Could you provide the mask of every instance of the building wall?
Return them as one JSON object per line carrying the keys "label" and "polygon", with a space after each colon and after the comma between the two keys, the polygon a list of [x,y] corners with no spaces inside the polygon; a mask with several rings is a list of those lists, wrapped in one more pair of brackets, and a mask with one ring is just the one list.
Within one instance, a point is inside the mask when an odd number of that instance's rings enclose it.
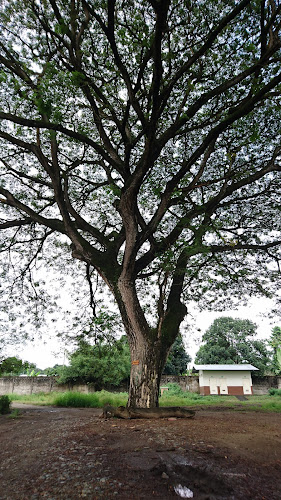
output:
{"label": "building wall", "polygon": [[250,371],[230,371],[224,370],[213,371],[203,370],[199,370],[199,376],[200,394],[205,395],[213,394],[224,395],[235,395],[252,394],[252,380]]}

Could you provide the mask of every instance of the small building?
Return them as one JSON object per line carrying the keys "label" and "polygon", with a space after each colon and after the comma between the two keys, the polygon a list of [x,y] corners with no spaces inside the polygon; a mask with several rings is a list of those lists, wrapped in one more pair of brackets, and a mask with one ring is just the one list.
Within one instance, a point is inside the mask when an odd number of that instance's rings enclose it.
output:
{"label": "small building", "polygon": [[195,369],[199,371],[199,386],[201,395],[249,395],[253,394],[251,372],[259,370],[251,364],[232,364],[226,365],[195,365]]}

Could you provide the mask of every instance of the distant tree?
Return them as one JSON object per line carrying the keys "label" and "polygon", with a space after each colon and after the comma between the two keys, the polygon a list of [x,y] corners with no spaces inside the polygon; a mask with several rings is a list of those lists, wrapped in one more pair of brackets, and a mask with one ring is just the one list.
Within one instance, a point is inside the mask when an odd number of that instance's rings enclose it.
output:
{"label": "distant tree", "polygon": [[181,334],[176,339],[172,347],[162,374],[171,375],[181,375],[185,373],[187,369],[187,365],[191,360],[191,358],[186,352]]}
{"label": "distant tree", "polygon": [[272,366],[273,370],[276,374],[280,374],[281,372],[281,327],[277,326],[272,329],[272,333],[269,341],[269,345],[273,348],[273,353]]}
{"label": "distant tree", "polygon": [[62,374],[64,367],[64,365],[55,364],[53,367],[49,367],[43,370],[43,373],[48,376],[59,376]]}
{"label": "distant tree", "polygon": [[257,327],[252,321],[228,317],[221,317],[216,319],[203,335],[202,340],[204,343],[199,349],[196,356],[195,362],[199,364],[237,364],[245,362],[252,364],[259,369],[259,375],[263,375],[265,371],[270,365],[270,358],[264,341],[255,339]]}
{"label": "distant tree", "polygon": [[108,384],[116,386],[120,385],[122,381],[129,379],[131,366],[130,359],[129,346],[126,337],[122,336],[121,339],[117,340],[112,343],[105,341],[99,341],[94,345],[89,344],[86,340],[80,340],[78,347],[70,356],[70,365],[59,369],[60,379],[61,382],[74,382],[78,380],[88,383],[94,383],[97,388],[102,388]]}
{"label": "distant tree", "polygon": [[9,357],[4,359],[0,364],[0,375],[3,374],[17,375],[24,374],[28,372],[36,370],[36,366],[34,363],[30,363],[26,361],[22,361],[22,360],[15,356],[11,357]]}
{"label": "distant tree", "polygon": [[8,357],[1,362],[0,367],[0,373],[3,374],[20,374],[23,368],[23,364],[21,360],[19,358],[15,357]]}

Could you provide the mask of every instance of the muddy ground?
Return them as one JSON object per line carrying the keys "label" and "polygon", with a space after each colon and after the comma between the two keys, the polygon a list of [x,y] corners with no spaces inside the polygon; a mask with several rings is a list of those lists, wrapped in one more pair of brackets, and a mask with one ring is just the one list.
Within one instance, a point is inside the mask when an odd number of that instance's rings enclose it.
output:
{"label": "muddy ground", "polygon": [[219,409],[199,409],[194,419],[133,420],[100,419],[101,410],[85,409],[66,409],[47,407],[29,407],[13,404],[20,408],[20,415],[14,419],[8,416],[0,416],[0,500],[75,499],[153,499],[188,498],[218,500],[229,499],[246,500],[250,499],[281,500],[281,414]]}

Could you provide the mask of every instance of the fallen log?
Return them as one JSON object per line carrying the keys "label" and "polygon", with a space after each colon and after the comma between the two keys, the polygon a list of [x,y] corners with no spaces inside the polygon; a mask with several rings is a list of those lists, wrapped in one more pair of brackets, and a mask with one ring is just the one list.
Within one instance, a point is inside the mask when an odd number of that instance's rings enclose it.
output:
{"label": "fallen log", "polygon": [[131,419],[144,418],[148,419],[163,418],[168,418],[172,417],[181,418],[193,418],[195,415],[195,411],[182,407],[169,407],[147,408],[128,408],[123,406],[117,407],[113,407],[108,405],[103,408],[103,417],[106,418],[116,417],[126,419]]}

